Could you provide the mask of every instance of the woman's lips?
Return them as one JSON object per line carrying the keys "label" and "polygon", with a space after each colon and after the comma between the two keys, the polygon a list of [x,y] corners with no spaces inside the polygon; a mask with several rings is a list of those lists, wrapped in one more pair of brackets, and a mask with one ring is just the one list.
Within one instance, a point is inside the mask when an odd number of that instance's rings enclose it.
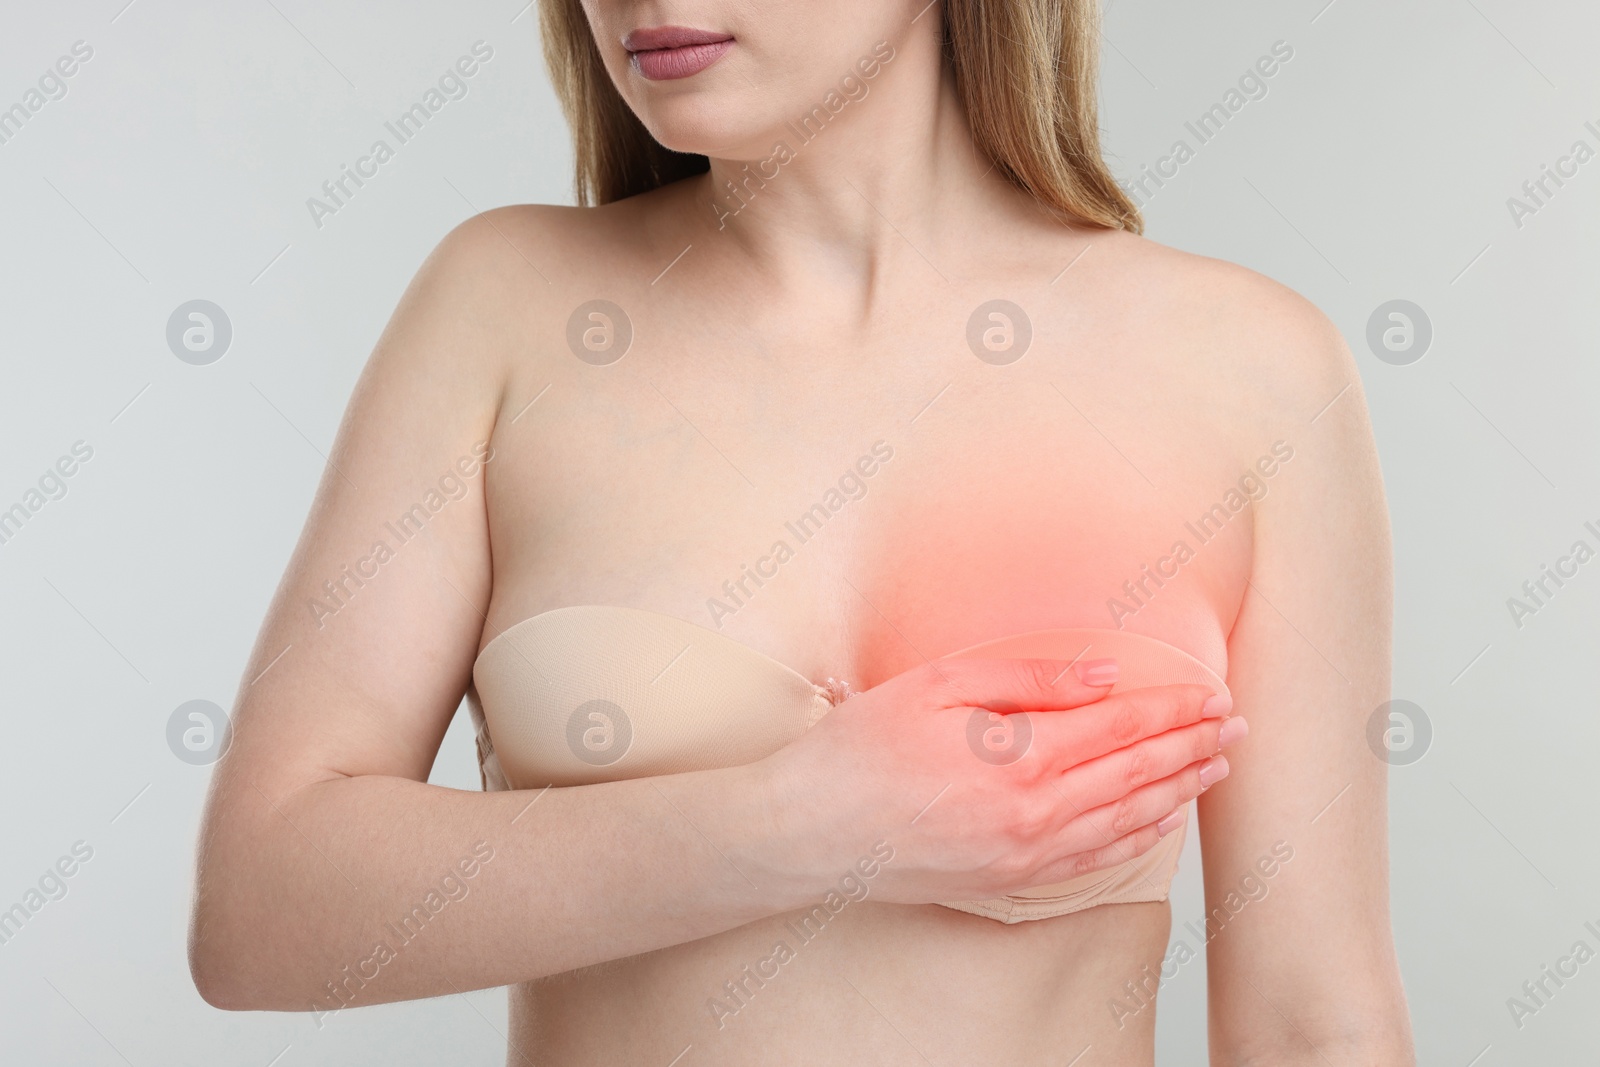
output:
{"label": "woman's lips", "polygon": [[716,62],[734,42],[731,35],[674,26],[635,30],[623,39],[623,45],[629,51],[633,65],[648,80],[666,80],[684,78],[700,72]]}

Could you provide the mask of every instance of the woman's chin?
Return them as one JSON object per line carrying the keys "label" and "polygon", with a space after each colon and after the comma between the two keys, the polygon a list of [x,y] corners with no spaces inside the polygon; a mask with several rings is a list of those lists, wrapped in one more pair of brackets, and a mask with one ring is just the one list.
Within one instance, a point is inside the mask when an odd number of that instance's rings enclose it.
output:
{"label": "woman's chin", "polygon": [[658,142],[672,151],[724,158],[756,158],[770,151],[769,136],[751,132],[758,124],[743,126],[728,123],[726,115],[719,115],[711,108],[694,108],[667,115],[652,114],[646,123],[647,129]]}
{"label": "woman's chin", "polygon": [[716,141],[699,133],[684,133],[676,135],[652,130],[653,137],[666,148],[674,152],[712,156],[720,155],[721,151]]}

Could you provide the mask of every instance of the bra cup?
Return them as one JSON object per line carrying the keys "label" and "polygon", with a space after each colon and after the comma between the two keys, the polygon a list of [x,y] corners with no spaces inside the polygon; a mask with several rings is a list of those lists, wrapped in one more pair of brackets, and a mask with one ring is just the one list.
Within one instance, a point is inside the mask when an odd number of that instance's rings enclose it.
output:
{"label": "bra cup", "polygon": [[[748,764],[772,754],[802,735],[831,709],[830,693],[784,664],[714,630],[656,612],[606,605],[580,605],[543,612],[504,630],[484,647],[475,662],[466,698],[476,731],[481,776],[485,789],[531,789],[622,780]],[[966,648],[945,658],[978,657],[1074,659],[1114,657],[1120,665],[1120,680],[1111,691],[1193,681],[1227,693],[1224,682],[1193,656],[1153,638],[1112,629],[1060,629],[1009,636]],[[947,902],[943,906],[1008,923],[1051,917],[1103,903],[1165,899],[1184,838],[1181,828],[1131,861],[1066,882],[1037,886],[991,900]]]}
{"label": "bra cup", "polygon": [[672,617],[633,609],[580,607],[550,611],[503,632],[482,651],[474,667],[474,688],[485,724],[479,743],[494,752],[504,779],[513,788],[580,785],[743,765],[765,758],[805,732],[829,708],[825,694],[799,674],[723,634]]}
{"label": "bra cup", "polygon": [[[1145,687],[1189,683],[1205,685],[1221,695],[1229,692],[1225,682],[1195,657],[1163,641],[1124,631],[1093,629],[1059,629],[993,639],[942,658],[1039,658],[1068,660],[1114,658],[1119,666],[1119,679],[1109,694]],[[1090,873],[1069,881],[1031,887],[1005,896],[981,901],[942,902],[944,906],[1009,922],[1049,917],[1082,909],[1112,899],[1118,902],[1163,900],[1167,898],[1188,823],[1162,838],[1152,849],[1122,865]]]}

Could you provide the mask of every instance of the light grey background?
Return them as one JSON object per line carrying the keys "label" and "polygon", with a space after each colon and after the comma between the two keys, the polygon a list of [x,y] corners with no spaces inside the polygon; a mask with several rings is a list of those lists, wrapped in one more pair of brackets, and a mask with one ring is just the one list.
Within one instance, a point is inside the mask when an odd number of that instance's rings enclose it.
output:
{"label": "light grey background", "polygon": [[[317,1028],[308,1015],[215,1012],[191,988],[184,953],[192,851],[208,770],[175,760],[164,739],[168,716],[188,699],[230,702],[259,621],[293,545],[354,378],[405,284],[437,239],[472,212],[515,201],[569,202],[570,147],[522,0],[318,4],[305,0],[103,0],[45,5],[3,0],[0,108],[9,107],[79,39],[95,53],[0,151],[1,510],[81,439],[94,455],[0,552],[0,634],[6,743],[0,747],[0,909],[11,906],[80,839],[94,855],[0,952],[0,1059],[23,1064],[502,1063],[505,1008],[501,991],[347,1011]],[[1589,963],[1518,1029],[1505,1001],[1600,925],[1596,613],[1600,606],[1600,559],[1589,563],[1518,629],[1505,601],[1600,522],[1596,359],[1600,159],[1591,160],[1519,227],[1506,202],[1580,139],[1600,149],[1596,5],[1480,0],[1190,3],[1116,0],[1106,18],[1103,122],[1113,166],[1127,180],[1154,161],[1277,40],[1295,55],[1147,204],[1154,239],[1247,265],[1296,288],[1332,316],[1357,354],[1383,458],[1397,551],[1395,695],[1422,706],[1435,732],[1424,759],[1392,770],[1393,923],[1424,1064],[1587,1063],[1600,1053],[1600,959]],[[418,137],[319,229],[304,204],[480,38],[495,54]],[[1204,1063],[1204,968],[1184,966],[1161,993],[1160,1063]],[[166,321],[178,304],[199,297],[225,308],[235,337],[221,362],[191,367],[167,350]],[[1389,299],[1413,300],[1433,322],[1432,348],[1412,365],[1381,363],[1365,342],[1370,313]],[[433,780],[475,788],[477,773],[464,714],[451,728]],[[1193,834],[1173,894],[1175,937],[1203,911]]]}

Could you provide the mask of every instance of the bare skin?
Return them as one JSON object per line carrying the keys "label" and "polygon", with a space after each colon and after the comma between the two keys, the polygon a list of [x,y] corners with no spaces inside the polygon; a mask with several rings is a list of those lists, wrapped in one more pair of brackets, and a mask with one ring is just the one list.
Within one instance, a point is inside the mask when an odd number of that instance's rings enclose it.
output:
{"label": "bare skin", "polygon": [[[1046,882],[1046,853],[1073,870],[1152,846],[1155,821],[1199,792],[1198,768],[1217,748],[1195,686],[1153,691],[1104,788],[1091,815],[1013,838],[1018,809],[975,834],[972,808],[945,800],[908,826],[945,768],[909,759],[878,767],[853,722],[935,745],[929,660],[983,640],[1037,628],[1119,626],[1184,648],[1226,678],[1251,737],[1230,751],[1232,774],[1198,801],[1209,909],[1221,906],[1279,841],[1295,856],[1208,947],[1213,1063],[1412,1063],[1404,1000],[1388,930],[1384,767],[1365,746],[1365,720],[1389,695],[1388,521],[1358,375],[1337,331],[1301,298],[1254,274],[1128,235],[1053,222],[978,159],[923,22],[904,28],[916,7],[897,13],[896,57],[849,121],[829,130],[723,228],[711,208],[724,162],[758,157],[689,95],[633,100],[664,143],[711,145],[714,173],[599,209],[503,208],[459,226],[418,273],[357,387],[310,519],[257,643],[207,813],[190,956],[201,992],[220,1007],[330,1010],[323,984],[340,976],[481,840],[495,851],[425,933],[359,988],[359,1005],[512,984],[511,1063],[686,1063],[1056,1063],[1151,1064],[1154,1010],[1119,1019],[1107,1006],[1146,965],[1159,970],[1171,923],[1166,903],[1116,904],[1013,927],[929,904]],[[706,605],[879,439],[895,449],[867,488],[719,628],[815,680],[842,676],[864,691],[783,752],[750,767],[546,791],[463,793],[424,784],[477,652],[509,625],[564,604],[626,604],[717,627]],[[730,1020],[706,1009],[743,967],[769,954],[782,922],[814,903],[882,836],[897,849],[871,888]],[[494,451],[468,495],[446,506],[335,614],[318,618],[307,605],[445,473],[486,440]],[[1025,357],[1002,367],[977,359],[965,340],[971,311],[998,295],[1024,308],[1034,335]],[[1099,694],[1068,674],[1043,696],[1036,675],[993,666],[945,704],[1033,691],[1046,716],[1088,713]],[[635,337],[626,356],[605,367],[580,360],[568,345],[568,317],[595,297],[623,307]],[[1279,443],[1290,446],[1257,500],[1204,545],[1186,530]],[[1123,592],[1181,539],[1197,550],[1154,595]],[[610,31],[671,21],[608,4],[590,14]],[[1140,744],[1160,770],[1127,761]]]}

